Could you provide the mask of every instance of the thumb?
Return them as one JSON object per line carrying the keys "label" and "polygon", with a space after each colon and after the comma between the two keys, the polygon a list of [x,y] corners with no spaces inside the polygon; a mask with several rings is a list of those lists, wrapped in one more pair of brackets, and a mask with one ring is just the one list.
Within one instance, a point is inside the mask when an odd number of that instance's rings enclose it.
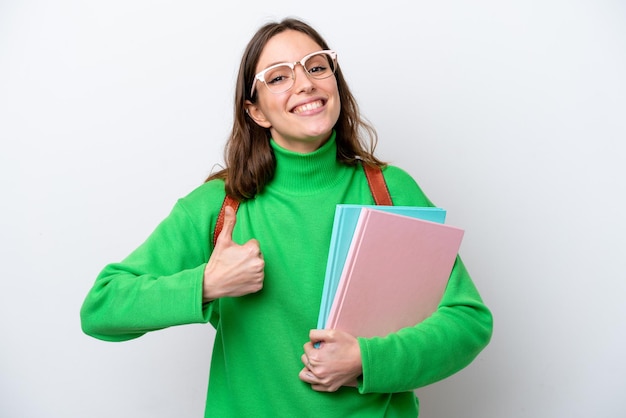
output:
{"label": "thumb", "polygon": [[225,205],[223,226],[217,241],[227,243],[232,241],[232,235],[236,221],[236,212],[232,207],[227,205],[226,207]]}
{"label": "thumb", "polygon": [[309,333],[309,337],[311,342],[315,344],[318,344],[329,339],[329,331],[325,329],[312,329]]}

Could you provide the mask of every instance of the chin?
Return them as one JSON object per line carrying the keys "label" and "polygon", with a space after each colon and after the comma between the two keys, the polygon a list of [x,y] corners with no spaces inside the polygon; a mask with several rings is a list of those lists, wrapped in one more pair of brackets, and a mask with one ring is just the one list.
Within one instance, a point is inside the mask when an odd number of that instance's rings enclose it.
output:
{"label": "chin", "polygon": [[329,126],[328,124],[324,124],[323,126],[315,126],[308,130],[307,135],[311,137],[311,138],[320,139],[328,139],[332,133],[332,132],[334,125]]}

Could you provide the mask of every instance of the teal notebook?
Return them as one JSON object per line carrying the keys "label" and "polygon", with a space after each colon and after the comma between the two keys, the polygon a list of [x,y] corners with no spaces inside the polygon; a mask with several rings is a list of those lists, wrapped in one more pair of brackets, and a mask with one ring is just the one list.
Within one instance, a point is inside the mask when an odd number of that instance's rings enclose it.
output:
{"label": "teal notebook", "polygon": [[328,258],[317,329],[325,329],[327,320],[338,285],[356,226],[362,208],[369,208],[439,223],[445,223],[446,212],[443,208],[429,207],[397,206],[357,205],[339,204],[336,208]]}

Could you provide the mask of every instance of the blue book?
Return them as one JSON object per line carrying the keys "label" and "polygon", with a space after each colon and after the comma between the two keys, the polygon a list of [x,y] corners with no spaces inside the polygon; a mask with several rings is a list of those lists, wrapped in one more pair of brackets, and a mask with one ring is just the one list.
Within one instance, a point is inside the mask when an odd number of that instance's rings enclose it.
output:
{"label": "blue book", "polygon": [[439,223],[445,223],[446,212],[443,208],[429,207],[398,206],[359,205],[339,204],[336,208],[328,258],[317,329],[325,329],[327,320],[335,295],[356,226],[362,208],[368,208]]}

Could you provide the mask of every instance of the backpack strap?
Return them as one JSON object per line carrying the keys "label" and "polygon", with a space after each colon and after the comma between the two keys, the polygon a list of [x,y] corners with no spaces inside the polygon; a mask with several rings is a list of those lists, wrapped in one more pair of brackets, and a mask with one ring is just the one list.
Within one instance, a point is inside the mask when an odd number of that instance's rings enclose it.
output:
{"label": "backpack strap", "polygon": [[[381,167],[376,166],[372,166],[362,163],[363,168],[367,179],[370,190],[376,205],[392,206],[393,204]],[[222,204],[215,226],[213,237],[213,246],[215,247],[216,241],[223,227],[226,206],[230,206],[237,212],[240,202],[228,195],[226,195]]]}
{"label": "backpack strap", "polygon": [[370,190],[376,205],[392,206],[393,204],[381,167],[369,165],[362,163],[363,168],[367,179]]}

